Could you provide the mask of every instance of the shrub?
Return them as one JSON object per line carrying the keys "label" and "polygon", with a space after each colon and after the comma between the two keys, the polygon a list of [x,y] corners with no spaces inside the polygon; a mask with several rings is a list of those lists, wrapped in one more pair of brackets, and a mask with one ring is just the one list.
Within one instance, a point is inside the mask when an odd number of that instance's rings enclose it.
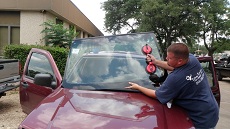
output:
{"label": "shrub", "polygon": [[42,46],[36,45],[8,45],[3,48],[4,52],[4,58],[9,59],[18,59],[20,62],[23,69],[26,61],[27,57],[29,53],[32,48],[37,48],[46,50],[50,52],[54,59],[59,70],[61,75],[63,76],[64,74],[65,66],[69,50],[65,48],[55,47]]}
{"label": "shrub", "polygon": [[44,36],[46,46],[56,46],[60,47],[69,48],[70,44],[71,44],[73,39],[77,34],[74,30],[74,28],[67,29],[63,27],[63,24],[57,24],[51,21],[47,21],[49,22],[45,22],[42,24],[44,27],[44,29],[40,32],[45,34],[45,38]]}

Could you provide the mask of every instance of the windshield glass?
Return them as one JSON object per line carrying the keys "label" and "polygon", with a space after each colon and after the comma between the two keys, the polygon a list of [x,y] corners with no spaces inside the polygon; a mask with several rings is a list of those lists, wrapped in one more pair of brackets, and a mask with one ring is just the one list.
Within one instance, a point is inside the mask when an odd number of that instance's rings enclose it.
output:
{"label": "windshield glass", "polygon": [[[146,56],[142,52],[142,47],[148,44],[152,49],[152,53],[157,59],[161,59],[160,53],[156,41],[155,37],[153,33],[137,33],[133,34],[129,34],[108,36],[87,38],[81,39],[76,40],[72,43],[66,67],[65,73],[63,81],[63,86],[67,88],[86,89],[118,89],[129,90],[123,87],[128,86],[128,82],[131,81],[147,87],[153,87],[152,83],[149,79],[149,74],[146,73],[145,69],[147,65],[146,60]],[[163,69],[157,68],[155,74],[160,77],[163,76],[164,72]]]}

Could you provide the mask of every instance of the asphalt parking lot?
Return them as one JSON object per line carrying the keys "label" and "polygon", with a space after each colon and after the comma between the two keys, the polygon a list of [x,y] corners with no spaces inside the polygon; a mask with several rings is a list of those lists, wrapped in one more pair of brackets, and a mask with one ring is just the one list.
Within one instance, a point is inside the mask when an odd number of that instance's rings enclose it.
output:
{"label": "asphalt parking lot", "polygon": [[[13,90],[9,92],[7,92],[7,95],[1,98],[0,99],[0,129],[17,129],[18,126],[23,120],[26,116],[21,110],[19,99],[18,90]],[[230,127],[230,78],[224,78],[223,81],[219,81],[221,93],[220,113],[220,118],[218,123],[216,129],[229,129]]]}

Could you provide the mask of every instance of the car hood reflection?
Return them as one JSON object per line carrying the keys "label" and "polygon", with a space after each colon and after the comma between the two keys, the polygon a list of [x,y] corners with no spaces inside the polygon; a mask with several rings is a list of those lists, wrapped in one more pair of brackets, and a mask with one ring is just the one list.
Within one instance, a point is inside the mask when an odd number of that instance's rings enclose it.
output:
{"label": "car hood reflection", "polygon": [[[28,116],[30,121],[32,127],[44,128],[61,129],[100,129],[121,129],[119,128],[128,129],[132,129],[136,128],[140,129],[161,128],[167,128],[166,122],[166,118],[164,109],[167,108],[166,106],[161,104],[156,100],[154,100],[140,93],[117,92],[91,91],[62,89],[57,92],[52,94],[44,100],[43,100],[41,105],[36,109]],[[27,126],[30,125],[28,120],[27,122]],[[34,120],[37,123],[33,123]]]}

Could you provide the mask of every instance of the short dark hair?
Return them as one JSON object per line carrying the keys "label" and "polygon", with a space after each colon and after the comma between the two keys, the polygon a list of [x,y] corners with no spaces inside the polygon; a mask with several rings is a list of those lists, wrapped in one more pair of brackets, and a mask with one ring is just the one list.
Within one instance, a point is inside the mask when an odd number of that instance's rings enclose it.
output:
{"label": "short dark hair", "polygon": [[176,58],[188,59],[189,55],[189,50],[186,44],[182,43],[173,43],[167,48],[167,52],[172,52]]}

